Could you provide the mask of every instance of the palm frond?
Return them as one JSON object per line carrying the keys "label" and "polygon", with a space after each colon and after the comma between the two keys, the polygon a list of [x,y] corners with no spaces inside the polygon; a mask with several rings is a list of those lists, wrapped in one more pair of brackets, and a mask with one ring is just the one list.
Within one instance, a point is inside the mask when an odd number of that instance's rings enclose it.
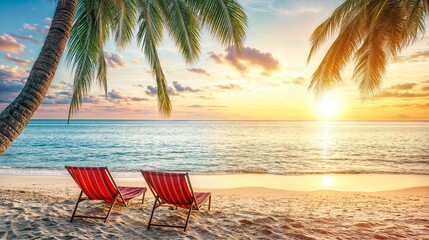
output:
{"label": "palm frond", "polygon": [[191,63],[195,61],[199,56],[200,50],[200,37],[201,27],[196,17],[193,13],[192,8],[183,1],[179,0],[171,0],[167,1],[159,1],[159,7],[163,15],[164,23],[170,35],[175,41],[176,45],[181,53],[184,59],[187,63]]}
{"label": "palm frond", "polygon": [[107,95],[107,82],[105,62],[103,51],[103,46],[108,39],[110,32],[110,22],[107,20],[111,18],[114,11],[108,6],[112,4],[112,0],[97,1],[83,0],[78,2],[74,24],[71,31],[71,35],[69,41],[69,50],[67,56],[67,61],[74,71],[73,93],[69,109],[68,119],[70,119],[74,112],[80,108],[82,104],[82,99],[88,94],[93,80],[97,79],[100,87],[103,87]]}
{"label": "palm frond", "polygon": [[360,11],[354,12],[350,12],[346,19],[342,22],[340,31],[338,36],[329,49],[322,61],[313,75],[308,89],[314,91],[316,95],[320,95],[323,92],[331,88],[332,86],[341,81],[341,71],[351,59],[353,54],[356,50],[361,42],[361,36],[365,28],[366,20],[365,22],[366,8],[361,8]]}
{"label": "palm frond", "polygon": [[139,4],[139,9],[140,13],[139,20],[139,29],[137,35],[138,43],[142,45],[142,48],[147,58],[152,69],[152,73],[155,75],[157,86],[158,107],[161,114],[168,117],[171,113],[171,103],[168,95],[166,78],[163,72],[157,49],[158,45],[161,41],[163,37],[163,21],[157,0],[142,0]]}
{"label": "palm frond", "polygon": [[202,26],[208,26],[212,34],[219,39],[223,46],[241,48],[245,37],[245,29],[247,22],[247,17],[242,8],[235,0],[218,0],[208,1],[186,0],[101,0],[97,1],[87,0],[79,0],[73,28],[69,42],[69,49],[67,60],[74,72],[73,94],[69,110],[69,119],[81,107],[83,98],[87,95],[93,80],[97,81],[107,96],[107,84],[106,63],[103,49],[112,31],[117,48],[123,49],[133,38],[133,31],[137,19],[138,25],[137,39],[151,67],[152,72],[156,79],[158,90],[158,107],[161,114],[168,117],[171,113],[171,103],[167,91],[167,84],[158,53],[158,47],[163,37],[163,31],[166,30],[174,40],[185,61],[190,63],[196,60],[200,53],[200,34]]}
{"label": "palm frond", "polygon": [[192,0],[188,0],[189,3],[201,20],[203,25],[208,27],[210,31],[220,42],[224,47],[233,47],[239,50],[243,47],[247,24],[247,17],[241,5],[236,0],[212,0],[208,1]]}
{"label": "palm frond", "polygon": [[[310,51],[308,60],[326,39],[337,30],[340,30],[337,37],[313,75],[309,88],[319,94],[341,80],[340,72],[351,57],[355,56],[356,62],[353,77],[358,84],[361,95],[367,97],[373,94],[381,88],[382,80],[386,70],[386,66],[391,58],[395,58],[402,48],[414,42],[419,34],[424,32],[425,26],[425,18],[429,11],[427,1],[421,0],[364,0],[360,1],[346,0],[346,2],[334,11],[333,15],[318,27],[314,32],[311,39],[312,47]],[[355,30],[348,27],[353,22]]]}
{"label": "palm frond", "polygon": [[426,14],[429,14],[428,1],[420,0],[408,0],[409,4],[404,6],[405,12],[405,20],[402,37],[403,39],[403,47],[408,46],[416,41],[418,37],[419,33],[423,35],[425,31],[425,22]]}
{"label": "palm frond", "polygon": [[[136,0],[115,0],[118,11],[115,11],[112,27],[114,32],[114,37],[116,44],[119,49],[123,49],[133,38],[133,30],[135,26],[136,18]],[[114,8],[116,6],[111,6]]]}
{"label": "palm frond", "polygon": [[368,4],[371,0],[347,0],[335,10],[331,16],[315,29],[310,39],[311,49],[307,59],[307,63],[310,62],[313,55],[326,40],[336,32],[336,30],[340,29],[342,25],[356,13],[358,12],[362,13],[362,11]]}

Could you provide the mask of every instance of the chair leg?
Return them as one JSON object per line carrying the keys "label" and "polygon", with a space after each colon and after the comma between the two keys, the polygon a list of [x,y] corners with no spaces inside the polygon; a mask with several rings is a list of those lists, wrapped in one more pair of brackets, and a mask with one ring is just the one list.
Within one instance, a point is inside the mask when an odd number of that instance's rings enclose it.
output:
{"label": "chair leg", "polygon": [[188,224],[190,217],[193,206],[193,201],[190,206],[188,214],[184,228],[184,231],[188,230],[187,229]]}
{"label": "chair leg", "polygon": [[153,218],[154,212],[155,211],[157,202],[159,197],[157,196],[155,199],[153,207],[149,221],[147,229],[149,230],[151,225],[151,222]]}
{"label": "chair leg", "polygon": [[[110,215],[112,209],[116,202],[119,195],[119,194],[120,193],[116,194],[113,200],[109,210],[104,221],[106,223],[108,218]],[[126,203],[125,206],[127,206]]]}
{"label": "chair leg", "polygon": [[77,201],[71,217],[70,222],[72,222],[74,218],[75,214],[81,199],[83,192],[84,191],[81,191]]}
{"label": "chair leg", "polygon": [[208,209],[210,212],[211,204],[211,194],[209,197]]}

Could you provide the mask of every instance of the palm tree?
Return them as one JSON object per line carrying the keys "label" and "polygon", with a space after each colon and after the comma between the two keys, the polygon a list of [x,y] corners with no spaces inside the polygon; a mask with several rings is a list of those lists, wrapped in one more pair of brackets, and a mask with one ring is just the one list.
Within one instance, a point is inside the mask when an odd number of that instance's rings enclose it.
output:
{"label": "palm tree", "polygon": [[341,71],[354,57],[355,63],[353,78],[358,84],[360,92],[363,97],[368,97],[380,90],[382,81],[388,62],[396,57],[399,52],[404,48],[415,42],[418,36],[424,32],[425,26],[425,19],[429,13],[429,1],[419,0],[347,0],[336,9],[329,18],[316,28],[311,37],[311,48],[308,58],[308,63],[321,44],[338,31],[338,35],[332,44],[312,77],[309,89],[314,91],[317,96],[331,88],[336,84],[342,81]]}
{"label": "palm tree", "polygon": [[212,0],[208,1],[194,0],[105,0],[101,1],[85,0],[59,0],[53,19],[52,24],[41,51],[31,70],[25,86],[18,96],[0,115],[0,155],[4,152],[23,130],[43,100],[55,73],[59,61],[67,41],[69,45],[68,53],[66,58],[74,73],[73,93],[69,111],[69,118],[82,106],[82,100],[87,94],[94,80],[107,93],[107,83],[106,66],[103,47],[112,35],[118,48],[123,49],[135,36],[133,32],[137,27],[137,39],[150,65],[157,84],[158,92],[158,105],[160,113],[165,116],[170,116],[172,107],[167,92],[167,83],[161,65],[161,61],[158,54],[158,47],[163,38],[164,31],[168,32],[175,42],[186,63],[192,63],[198,59],[200,52],[200,35],[202,28],[206,27],[213,36],[225,47],[233,47],[238,50],[242,47],[245,36],[245,30],[247,23],[247,17],[242,8],[235,0]]}

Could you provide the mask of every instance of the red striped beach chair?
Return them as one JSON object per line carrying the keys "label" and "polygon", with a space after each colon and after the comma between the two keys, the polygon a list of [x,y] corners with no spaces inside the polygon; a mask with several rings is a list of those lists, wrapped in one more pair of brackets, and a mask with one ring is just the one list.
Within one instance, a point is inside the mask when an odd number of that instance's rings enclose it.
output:
{"label": "red striped beach chair", "polygon": [[[148,229],[152,226],[171,227],[182,228],[186,231],[190,216],[192,210],[200,210],[201,206],[208,200],[208,210],[210,210],[211,200],[211,193],[207,192],[193,192],[188,173],[175,173],[163,172],[147,171],[141,170],[142,173],[151,191],[155,197],[155,201],[149,221],[147,229]],[[185,224],[184,226],[157,224],[152,224],[153,214],[154,216],[155,209],[165,204],[172,205],[180,208],[189,209]]]}
{"label": "red striped beach chair", "polygon": [[[129,200],[142,194],[142,204],[144,201],[145,193],[148,189],[144,187],[135,187],[117,186],[107,167],[81,167],[65,166],[65,167],[81,190],[81,191],[71,217],[70,222],[72,222],[75,217],[86,218],[104,219],[105,223],[110,215],[112,209],[115,204],[124,204],[127,208]],[[86,200],[101,200],[111,204],[106,216],[104,217],[93,216],[77,215],[76,213],[79,203]],[[86,198],[81,195],[85,194]]]}

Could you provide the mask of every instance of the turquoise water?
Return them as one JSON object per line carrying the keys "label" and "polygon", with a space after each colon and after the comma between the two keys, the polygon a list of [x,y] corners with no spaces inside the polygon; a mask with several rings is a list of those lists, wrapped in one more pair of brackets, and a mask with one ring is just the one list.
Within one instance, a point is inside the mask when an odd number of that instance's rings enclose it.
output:
{"label": "turquoise water", "polygon": [[64,165],[107,166],[114,171],[124,175],[135,174],[137,169],[149,169],[179,171],[189,171],[193,173],[208,174],[243,173],[268,173],[285,175],[298,174],[331,173],[379,173],[402,174],[429,174],[429,122],[331,122],[269,121],[135,121],[75,120],[68,126],[64,120],[32,120],[21,135],[0,158],[0,174],[65,174]]}

